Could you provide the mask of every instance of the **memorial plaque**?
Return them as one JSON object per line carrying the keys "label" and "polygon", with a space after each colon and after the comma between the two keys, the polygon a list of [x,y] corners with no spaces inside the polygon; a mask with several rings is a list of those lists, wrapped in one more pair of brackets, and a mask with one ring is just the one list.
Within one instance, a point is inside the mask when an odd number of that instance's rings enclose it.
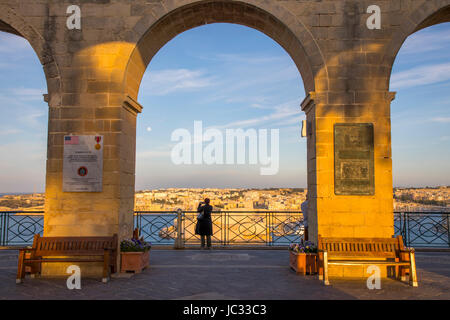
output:
{"label": "memorial plaque", "polygon": [[373,124],[366,123],[354,124],[344,124],[335,124],[334,129],[335,172],[335,195],[374,195],[375,191],[374,166],[374,135]]}
{"label": "memorial plaque", "polygon": [[64,150],[63,173],[63,192],[102,192],[103,157],[103,136],[90,136],[92,135],[76,136],[64,136]]}

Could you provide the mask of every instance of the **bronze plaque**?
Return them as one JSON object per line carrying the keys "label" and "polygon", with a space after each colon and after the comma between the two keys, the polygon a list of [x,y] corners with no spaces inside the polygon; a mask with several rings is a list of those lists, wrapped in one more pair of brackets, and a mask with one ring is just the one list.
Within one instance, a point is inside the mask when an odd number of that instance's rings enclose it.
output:
{"label": "bronze plaque", "polygon": [[373,124],[368,123],[350,124],[335,124],[334,129],[335,170],[335,195],[374,195],[375,191],[374,172],[374,135]]}

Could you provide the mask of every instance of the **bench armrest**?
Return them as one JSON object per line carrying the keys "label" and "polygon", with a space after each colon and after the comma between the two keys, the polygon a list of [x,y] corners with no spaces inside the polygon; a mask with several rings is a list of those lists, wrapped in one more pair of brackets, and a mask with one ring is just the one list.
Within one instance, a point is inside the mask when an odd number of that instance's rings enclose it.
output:
{"label": "bench armrest", "polygon": [[413,248],[404,248],[403,250],[399,250],[399,252],[404,253],[416,252],[415,251],[415,249]]}
{"label": "bench armrest", "polygon": [[21,248],[17,249],[20,251],[18,252],[23,251],[35,251],[36,249],[29,247],[31,248]]}

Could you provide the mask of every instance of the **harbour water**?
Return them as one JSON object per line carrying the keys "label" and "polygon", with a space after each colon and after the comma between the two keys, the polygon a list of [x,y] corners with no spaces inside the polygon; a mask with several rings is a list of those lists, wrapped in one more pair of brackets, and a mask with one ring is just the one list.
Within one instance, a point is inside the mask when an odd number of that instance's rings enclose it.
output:
{"label": "harbour water", "polygon": [[[216,243],[227,245],[283,246],[301,239],[303,232],[302,220],[297,216],[288,220],[287,217],[271,219],[261,218],[261,213],[253,215],[248,213],[244,216],[229,216],[225,222],[223,216],[213,215],[214,239]],[[436,213],[408,213],[396,214],[394,225],[396,235],[402,235],[407,246],[416,247],[450,248],[449,221],[450,213]],[[0,213],[0,246],[24,246],[32,244],[34,234],[43,232],[43,215],[37,215]],[[141,237],[155,245],[173,245],[176,237],[177,214],[159,214],[147,214],[135,215],[135,227],[140,227]],[[186,244],[198,243],[198,238],[195,234],[195,215],[185,215],[183,222],[183,238]]]}

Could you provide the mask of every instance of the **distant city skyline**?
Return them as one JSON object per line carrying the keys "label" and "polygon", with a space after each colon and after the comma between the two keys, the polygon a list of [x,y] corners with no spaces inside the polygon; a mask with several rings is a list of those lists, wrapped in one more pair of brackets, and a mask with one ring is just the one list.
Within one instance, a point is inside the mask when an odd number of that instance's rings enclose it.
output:
{"label": "distant city skyline", "polygon": [[[301,204],[306,199],[307,189],[301,188],[259,189],[231,189],[209,188],[170,188],[166,189],[143,190],[135,193],[135,211],[175,211],[181,208],[185,210],[196,210],[198,203],[207,197],[211,200],[211,204],[218,210],[273,210],[277,211],[284,210],[301,210]],[[395,188],[393,200],[394,210],[399,211],[424,211],[429,212],[447,210],[450,204],[450,186],[435,188]],[[43,211],[45,203],[45,194],[41,194],[0,195],[0,211],[25,211],[30,212]]]}
{"label": "distant city skyline", "polygon": [[[223,188],[306,188],[306,139],[300,138],[300,123],[305,117],[299,106],[305,95],[300,74],[286,51],[270,38],[255,30],[242,26],[226,24],[213,24],[186,31],[164,46],[152,61],[143,79],[138,101],[145,107],[143,113],[138,116],[137,141],[136,190],[178,187]],[[397,98],[392,104],[392,149],[394,186],[402,187],[450,185],[450,22],[425,29],[409,37],[397,57],[391,81],[391,91],[397,91]],[[41,95],[47,92],[44,74],[35,53],[25,40],[16,36],[0,32],[0,154],[0,193],[44,192],[48,108]],[[170,162],[171,132],[178,128],[192,129],[195,120],[201,120],[209,126],[222,129],[229,128],[280,129],[280,170],[277,175],[264,177],[259,174],[259,166],[206,165],[200,166],[189,165],[177,166]]]}

